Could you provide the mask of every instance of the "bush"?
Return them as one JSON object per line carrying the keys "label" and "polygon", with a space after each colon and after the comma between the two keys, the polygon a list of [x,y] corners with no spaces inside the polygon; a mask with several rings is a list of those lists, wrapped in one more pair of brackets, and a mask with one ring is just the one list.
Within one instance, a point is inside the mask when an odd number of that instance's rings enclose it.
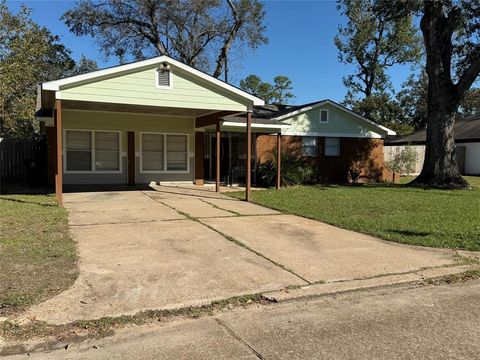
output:
{"label": "bush", "polygon": [[401,174],[412,174],[415,170],[415,166],[417,159],[417,155],[415,149],[407,145],[403,150],[397,152],[393,158],[385,163],[386,167],[393,172]]}
{"label": "bush", "polygon": [[[314,165],[306,163],[304,159],[293,152],[281,152],[281,176],[282,186],[288,186],[302,184],[311,184],[316,182],[317,178],[317,169]],[[272,152],[271,155],[272,159],[264,163],[260,164],[258,170],[263,186],[273,186],[276,184],[277,172],[277,152]]]}

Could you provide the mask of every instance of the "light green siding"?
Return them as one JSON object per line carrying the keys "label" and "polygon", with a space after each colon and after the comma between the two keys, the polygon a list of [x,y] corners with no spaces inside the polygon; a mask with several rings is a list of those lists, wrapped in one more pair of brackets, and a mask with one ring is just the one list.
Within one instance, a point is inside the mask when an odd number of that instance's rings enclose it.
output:
{"label": "light green siding", "polygon": [[[89,173],[81,174],[64,173],[64,184],[125,184],[127,181],[127,164],[126,160],[127,152],[127,131],[135,131],[136,171],[136,183],[148,183],[152,181],[191,181],[193,178],[194,168],[194,157],[195,143],[194,118],[161,117],[157,115],[127,113],[86,111],[66,109],[62,111],[62,124],[64,130],[73,130],[77,129],[92,130],[109,130],[121,132],[121,155],[122,171],[118,174]],[[150,174],[140,173],[139,167],[140,143],[140,132],[149,132],[183,134],[188,135],[189,151],[188,157],[189,165],[189,172],[177,173]]]}
{"label": "light green siding", "polygon": [[121,75],[61,89],[60,96],[62,100],[74,100],[125,104],[198,109],[236,111],[245,111],[250,104],[236,95],[230,93],[219,87],[192,75],[178,68],[172,66],[171,70],[173,75],[173,87],[169,89],[156,88],[156,67],[132,71]]}
{"label": "light green siding", "polygon": [[[312,109],[298,115],[282,120],[292,126],[283,133],[287,134],[319,136],[346,137],[382,137],[386,134],[380,131],[377,127],[369,124],[342,110],[328,104]],[[329,118],[327,123],[320,122],[320,110],[324,109],[329,111]]]}

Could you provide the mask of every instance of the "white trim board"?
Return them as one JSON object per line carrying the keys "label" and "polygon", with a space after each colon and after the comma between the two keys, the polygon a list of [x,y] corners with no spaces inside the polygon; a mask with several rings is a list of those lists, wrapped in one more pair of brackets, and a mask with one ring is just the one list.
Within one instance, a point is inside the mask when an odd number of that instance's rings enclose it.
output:
{"label": "white trim board", "polygon": [[323,132],[306,132],[286,131],[282,131],[282,135],[291,136],[324,137],[335,137],[358,138],[363,138],[382,139],[383,137],[379,134],[374,133],[372,132],[368,134],[343,133]]}
{"label": "white trim board", "polygon": [[261,99],[229,84],[217,79],[212,76],[164,55],[153,58],[128,64],[115,66],[110,68],[95,71],[54,81],[45,82],[41,84],[43,90],[60,91],[62,86],[69,85],[73,85],[87,81],[96,79],[100,80],[111,75],[117,75],[137,69],[148,68],[155,65],[159,65],[164,62],[174,66],[223,89],[250,101],[255,105],[265,105],[264,100]]}
{"label": "white trim board", "polygon": [[380,129],[388,135],[396,135],[396,132],[392,130],[374,122],[336,103],[330,100],[325,100],[316,104],[285,114],[278,117],[272,118],[272,120],[283,120],[291,117],[328,104],[336,108],[349,114],[362,121]]}
{"label": "white trim board", "polygon": [[[286,129],[291,127],[291,125],[287,124],[268,124],[252,123],[251,126],[253,128],[266,128],[271,129],[269,128],[276,129]],[[246,123],[231,122],[225,121],[222,124],[222,126],[229,127],[246,128]]]}

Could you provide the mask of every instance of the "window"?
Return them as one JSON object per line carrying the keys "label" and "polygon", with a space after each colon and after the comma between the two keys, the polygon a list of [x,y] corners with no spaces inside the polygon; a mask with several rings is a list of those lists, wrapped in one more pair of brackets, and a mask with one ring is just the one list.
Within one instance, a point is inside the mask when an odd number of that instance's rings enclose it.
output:
{"label": "window", "polygon": [[91,171],[92,165],[92,135],[91,131],[76,131],[66,130],[66,159],[67,157],[66,168],[67,171]]}
{"label": "window", "polygon": [[164,88],[169,89],[167,88],[172,88],[172,74],[170,69],[166,68],[158,68],[156,71],[156,87],[159,88]]}
{"label": "window", "polygon": [[142,149],[141,154],[141,172],[179,172],[188,171],[188,135],[180,134],[141,133],[141,145]]}
{"label": "window", "polygon": [[115,131],[70,130],[65,130],[65,148],[66,152],[65,163],[66,172],[120,172],[120,133]]}
{"label": "window", "polygon": [[167,170],[171,171],[186,171],[187,169],[188,154],[187,149],[187,136],[183,135],[167,135]]}
{"label": "window", "polygon": [[340,138],[327,137],[326,139],[325,137],[325,156],[340,156]]}
{"label": "window", "polygon": [[320,110],[320,122],[323,123],[328,123],[329,119],[329,115],[328,110]]}
{"label": "window", "polygon": [[142,134],[142,170],[147,171],[164,171],[164,134]]}
{"label": "window", "polygon": [[305,156],[317,156],[318,152],[318,145],[317,138],[315,137],[302,137],[302,155]]}

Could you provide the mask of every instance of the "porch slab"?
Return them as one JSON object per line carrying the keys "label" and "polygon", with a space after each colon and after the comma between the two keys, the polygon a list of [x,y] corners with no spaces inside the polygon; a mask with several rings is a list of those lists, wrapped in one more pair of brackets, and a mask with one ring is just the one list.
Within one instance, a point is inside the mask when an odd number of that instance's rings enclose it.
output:
{"label": "porch slab", "polygon": [[[127,223],[147,222],[172,220],[185,219],[185,217],[177,212],[165,206],[156,206],[146,209],[128,209],[104,211],[70,211],[69,218],[69,224],[73,226],[95,225],[104,224]],[[128,207],[127,203],[124,207]]]}
{"label": "porch slab", "polygon": [[80,259],[79,264],[80,276],[72,287],[59,295],[31,308],[26,316],[54,323],[65,323],[78,319],[89,319],[126,314],[130,314],[149,309],[168,309],[196,305],[207,304],[212,301],[238,295],[269,291],[283,288],[289,285],[306,285],[299,278],[246,249],[228,241],[216,232],[197,222],[190,220],[86,226],[71,226],[71,234],[78,243]]}
{"label": "porch slab", "polygon": [[319,222],[291,215],[279,215],[275,216],[260,216],[204,219],[200,221],[241,242],[253,250],[282,265],[311,282],[351,280],[389,274],[409,272],[429,267],[443,266],[457,263],[453,251],[448,250],[424,248],[402,245],[384,241],[362,234],[342,229]]}

